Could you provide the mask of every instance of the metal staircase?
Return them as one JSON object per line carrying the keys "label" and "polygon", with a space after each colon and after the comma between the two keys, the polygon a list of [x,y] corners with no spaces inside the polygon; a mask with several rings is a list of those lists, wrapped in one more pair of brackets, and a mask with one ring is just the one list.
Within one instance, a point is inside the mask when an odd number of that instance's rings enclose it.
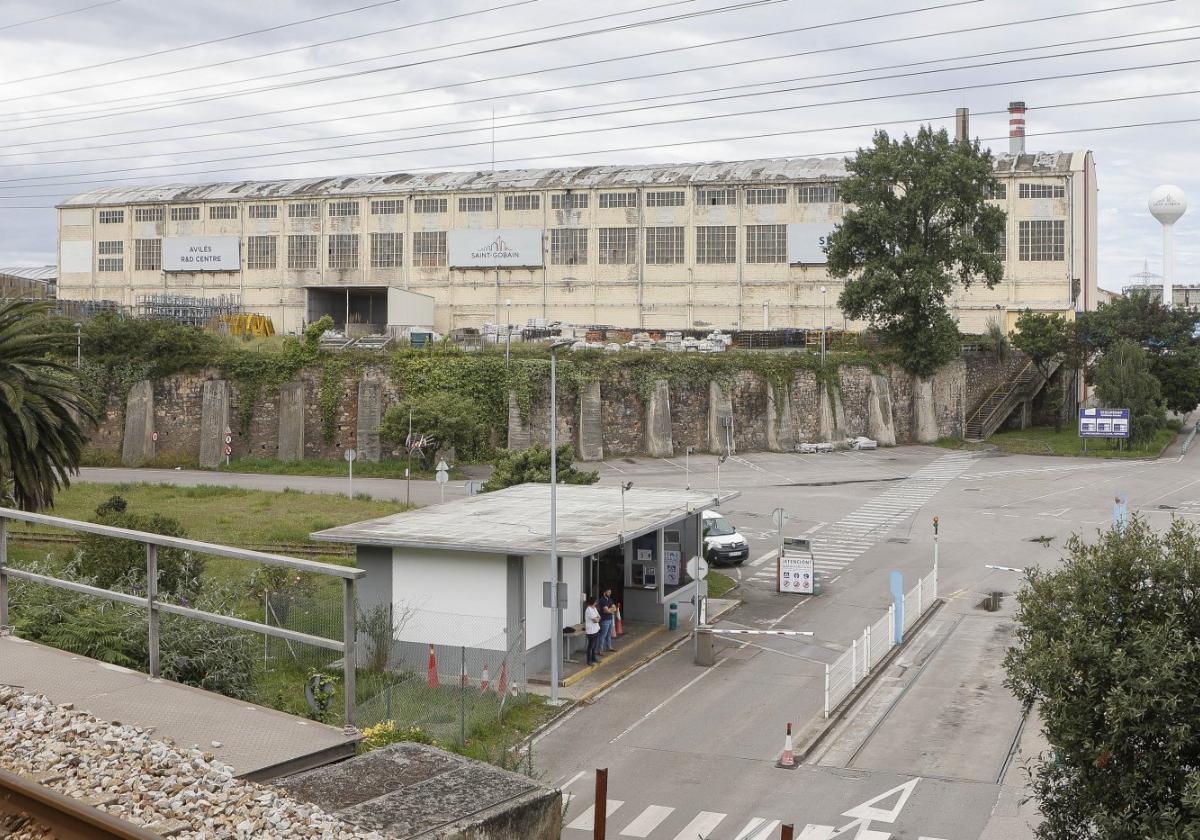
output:
{"label": "metal staircase", "polygon": [[[1037,395],[1045,385],[1048,378],[1030,360],[1022,367],[980,402],[967,418],[964,429],[964,440],[975,442],[984,441],[998,429],[1020,403]],[[1059,366],[1059,362],[1055,361],[1050,366],[1048,375],[1052,376]]]}

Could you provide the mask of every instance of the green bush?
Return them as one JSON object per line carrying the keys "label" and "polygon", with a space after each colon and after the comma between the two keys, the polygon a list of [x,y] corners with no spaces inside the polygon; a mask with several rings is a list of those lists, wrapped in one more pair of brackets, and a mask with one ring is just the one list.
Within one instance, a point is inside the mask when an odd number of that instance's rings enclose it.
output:
{"label": "green bush", "polygon": [[405,728],[399,728],[393,720],[385,720],[378,724],[363,730],[363,737],[358,749],[360,753],[368,752],[392,744],[402,742],[412,742],[422,744],[432,744],[436,742],[419,726],[415,725]]}
{"label": "green bush", "polygon": [[[102,588],[144,591],[146,586],[146,550],[144,545],[130,540],[86,534],[81,537],[78,571]],[[193,599],[199,589],[204,563],[203,557],[182,549],[159,547],[157,554],[158,576],[158,591],[162,594]],[[176,537],[187,537],[179,521],[157,514],[147,516],[128,511],[125,499],[118,495],[110,498],[97,507],[92,521],[99,524]]]}
{"label": "green bush", "polygon": [[458,460],[472,461],[484,458],[488,453],[488,426],[480,406],[471,398],[448,392],[438,392],[412,397],[389,409],[380,423],[379,434],[382,440],[397,446],[405,446],[408,434],[410,410],[414,435],[427,434],[434,436],[439,448],[454,448]]}
{"label": "green bush", "polygon": [[[528,482],[550,483],[550,452],[548,447],[537,444],[525,450],[499,450],[494,462],[492,475],[483,487],[484,493]],[[599,473],[578,470],[573,466],[574,452],[570,443],[558,447],[556,468],[558,484],[589,485],[599,481]]]}

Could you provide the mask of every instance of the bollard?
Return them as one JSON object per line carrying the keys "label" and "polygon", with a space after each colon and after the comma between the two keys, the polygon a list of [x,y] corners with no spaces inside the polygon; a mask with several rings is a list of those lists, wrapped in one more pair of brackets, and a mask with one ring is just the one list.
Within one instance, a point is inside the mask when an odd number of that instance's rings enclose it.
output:
{"label": "bollard", "polygon": [[593,840],[605,840],[606,834],[607,802],[607,785],[608,769],[596,769],[594,814],[593,827]]}
{"label": "bollard", "polygon": [[780,830],[780,840],[793,840],[794,836],[794,828],[793,824],[782,824]]}
{"label": "bollard", "polygon": [[675,631],[678,626],[678,604],[675,602],[671,602],[669,606],[668,629],[670,631]]}
{"label": "bollard", "polygon": [[695,664],[706,666],[711,666],[715,665],[715,652],[714,635],[709,629],[699,628],[696,631],[697,646]]}

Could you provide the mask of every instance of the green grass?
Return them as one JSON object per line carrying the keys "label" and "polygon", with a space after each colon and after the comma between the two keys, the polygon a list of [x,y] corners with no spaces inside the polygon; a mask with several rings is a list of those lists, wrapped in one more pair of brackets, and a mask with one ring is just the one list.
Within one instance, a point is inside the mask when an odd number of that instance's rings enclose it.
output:
{"label": "green grass", "polygon": [[1131,459],[1154,457],[1174,438],[1176,432],[1169,428],[1162,429],[1145,445],[1132,448],[1126,440],[1119,449],[1117,442],[1100,439],[1087,440],[1087,451],[1084,453],[1084,442],[1073,425],[1067,425],[1058,433],[1051,427],[1036,427],[1023,430],[1001,431],[993,435],[987,442],[1004,451],[1017,454],[1081,456],[1105,458],[1118,458]]}
{"label": "green grass", "polygon": [[711,569],[707,577],[708,587],[708,596],[715,598],[722,598],[737,585],[737,581],[733,578],[725,574]]}
{"label": "green grass", "polygon": [[[347,463],[341,459],[309,459],[298,461],[284,461],[262,458],[243,458],[231,461],[229,467],[221,466],[217,471],[222,472],[253,473],[302,476],[348,476]],[[402,479],[408,461],[399,459],[384,459],[377,463],[356,461],[354,467],[354,477]],[[429,480],[435,478],[435,470],[420,470],[415,464],[412,471],[412,479]],[[449,472],[451,480],[462,480],[467,477],[460,469],[452,468]]]}

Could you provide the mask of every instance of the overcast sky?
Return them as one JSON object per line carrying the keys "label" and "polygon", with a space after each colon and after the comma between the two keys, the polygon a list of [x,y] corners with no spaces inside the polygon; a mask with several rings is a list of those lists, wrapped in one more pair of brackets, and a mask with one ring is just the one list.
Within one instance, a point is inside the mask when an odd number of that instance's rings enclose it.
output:
{"label": "overcast sky", "polygon": [[[1160,229],[1146,211],[1146,195],[1157,183],[1177,183],[1200,202],[1200,3],[1195,0],[733,0],[276,0],[164,3],[157,0],[4,0],[0,39],[0,265],[55,263],[57,200],[100,186],[266,179],[414,170],[499,168],[713,160],[845,153],[869,142],[873,127],[909,133],[922,121],[952,127],[955,107],[972,109],[971,132],[998,152],[1007,151],[1007,102],[1020,98],[1028,103],[1028,151],[1092,149],[1096,156],[1100,189],[1100,284],[1118,290],[1148,261],[1152,272],[1161,264]],[[1177,281],[1199,282],[1193,267],[1200,254],[1199,207],[1177,225]],[[1111,126],[1180,121],[1105,131]]]}

